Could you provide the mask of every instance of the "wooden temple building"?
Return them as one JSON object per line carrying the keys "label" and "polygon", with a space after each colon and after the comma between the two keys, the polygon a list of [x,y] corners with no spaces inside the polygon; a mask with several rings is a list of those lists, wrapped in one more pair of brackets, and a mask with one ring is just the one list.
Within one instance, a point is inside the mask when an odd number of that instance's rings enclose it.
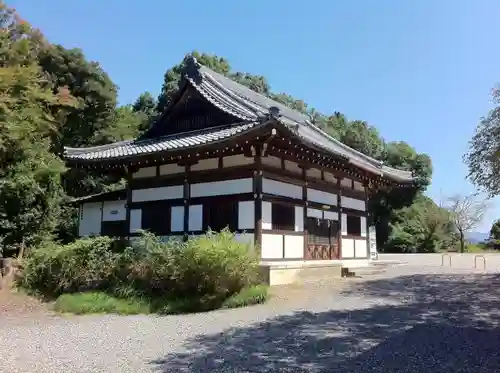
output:
{"label": "wooden temple building", "polygon": [[369,259],[368,220],[367,201],[370,194],[381,188],[412,186],[414,179],[411,172],[394,169],[339,142],[314,125],[308,116],[291,109],[201,65],[192,57],[187,57],[180,88],[161,117],[139,138],[96,147],[65,149],[65,157],[70,167],[93,167],[105,172],[125,171],[128,176],[127,189],[80,199],[79,236],[104,234],[131,237],[143,228],[161,236],[186,238],[202,233],[208,229],[217,230],[227,227],[239,238],[259,247],[262,263],[277,271],[297,269],[294,274],[270,281],[276,283],[290,282],[299,268],[367,263]]}

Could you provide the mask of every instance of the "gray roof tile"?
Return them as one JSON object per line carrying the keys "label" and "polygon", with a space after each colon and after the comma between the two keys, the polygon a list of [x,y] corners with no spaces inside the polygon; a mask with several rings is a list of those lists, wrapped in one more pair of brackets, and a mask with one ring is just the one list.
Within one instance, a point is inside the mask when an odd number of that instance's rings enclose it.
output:
{"label": "gray roof tile", "polygon": [[95,161],[113,158],[122,158],[133,155],[144,155],[154,153],[160,151],[167,151],[194,146],[201,145],[228,138],[251,129],[257,124],[254,122],[229,126],[219,127],[181,134],[146,140],[134,140],[124,141],[107,145],[85,148],[65,148],[65,157],[70,160],[74,159],[91,161]]}
{"label": "gray roof tile", "polygon": [[134,140],[121,142],[103,146],[83,149],[66,148],[65,157],[69,159],[91,161],[113,158],[123,158],[133,155],[145,154],[189,147],[227,138],[249,129],[268,115],[272,106],[279,109],[279,121],[285,125],[297,136],[305,141],[344,158],[357,167],[399,182],[407,182],[413,180],[412,172],[400,170],[385,166],[382,162],[378,161],[347,146],[329,135],[314,125],[307,115],[290,108],[250,89],[200,64],[192,57],[188,57],[185,61],[186,68],[184,77],[204,98],[215,106],[246,123],[223,128],[216,128],[199,132],[146,140]]}

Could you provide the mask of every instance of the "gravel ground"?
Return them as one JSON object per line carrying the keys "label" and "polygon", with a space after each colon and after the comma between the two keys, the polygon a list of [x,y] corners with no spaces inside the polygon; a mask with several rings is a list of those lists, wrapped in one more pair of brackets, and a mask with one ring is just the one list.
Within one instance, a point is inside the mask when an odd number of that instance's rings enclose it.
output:
{"label": "gravel ground", "polygon": [[284,297],[261,306],[191,315],[162,317],[144,316],[60,316],[48,315],[30,318],[0,317],[0,372],[10,373],[19,372],[121,372],[320,372],[455,372],[500,372],[498,342],[500,338],[500,279],[497,274],[434,268],[395,266],[380,274],[345,280],[344,286],[310,285],[302,291],[295,289],[291,297]]}

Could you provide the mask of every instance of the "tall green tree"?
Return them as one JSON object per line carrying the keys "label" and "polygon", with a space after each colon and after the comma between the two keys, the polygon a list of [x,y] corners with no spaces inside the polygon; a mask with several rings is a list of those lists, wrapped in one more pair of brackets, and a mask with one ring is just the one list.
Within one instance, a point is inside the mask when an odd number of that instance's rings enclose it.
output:
{"label": "tall green tree", "polygon": [[55,93],[47,82],[37,62],[37,56],[44,43],[42,36],[21,19],[10,9],[0,2],[0,243],[7,252],[23,252],[24,248],[38,243],[42,240],[50,237],[58,223],[60,214],[60,203],[64,195],[60,181],[61,175],[65,169],[63,162],[51,151],[51,142],[58,125],[76,103],[74,99],[62,85]]}
{"label": "tall green tree", "polygon": [[494,106],[485,117],[481,118],[473,136],[469,143],[469,149],[464,158],[469,170],[468,178],[478,187],[483,190],[491,196],[496,196],[500,194],[500,88],[495,88],[492,92]]}

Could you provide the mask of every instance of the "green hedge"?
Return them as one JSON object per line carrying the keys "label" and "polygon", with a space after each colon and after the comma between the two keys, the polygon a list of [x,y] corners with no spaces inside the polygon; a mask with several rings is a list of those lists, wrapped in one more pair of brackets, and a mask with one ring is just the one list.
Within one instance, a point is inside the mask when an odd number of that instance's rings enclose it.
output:
{"label": "green hedge", "polygon": [[[244,292],[254,288],[259,278],[258,259],[249,245],[238,242],[230,231],[225,230],[219,233],[212,232],[192,238],[185,242],[174,240],[164,242],[159,238],[149,233],[145,233],[135,241],[128,245],[106,237],[80,239],[70,244],[60,245],[53,243],[35,250],[31,256],[26,260],[21,283],[26,289],[54,297],[67,293],[104,292],[114,297],[125,299],[168,299],[176,302],[176,311],[181,307],[177,304],[185,304],[188,311],[198,311],[214,309],[231,304],[239,305],[236,295],[246,299]],[[259,303],[263,301],[257,295],[252,303]],[[265,299],[268,294],[260,289],[259,294]]]}

